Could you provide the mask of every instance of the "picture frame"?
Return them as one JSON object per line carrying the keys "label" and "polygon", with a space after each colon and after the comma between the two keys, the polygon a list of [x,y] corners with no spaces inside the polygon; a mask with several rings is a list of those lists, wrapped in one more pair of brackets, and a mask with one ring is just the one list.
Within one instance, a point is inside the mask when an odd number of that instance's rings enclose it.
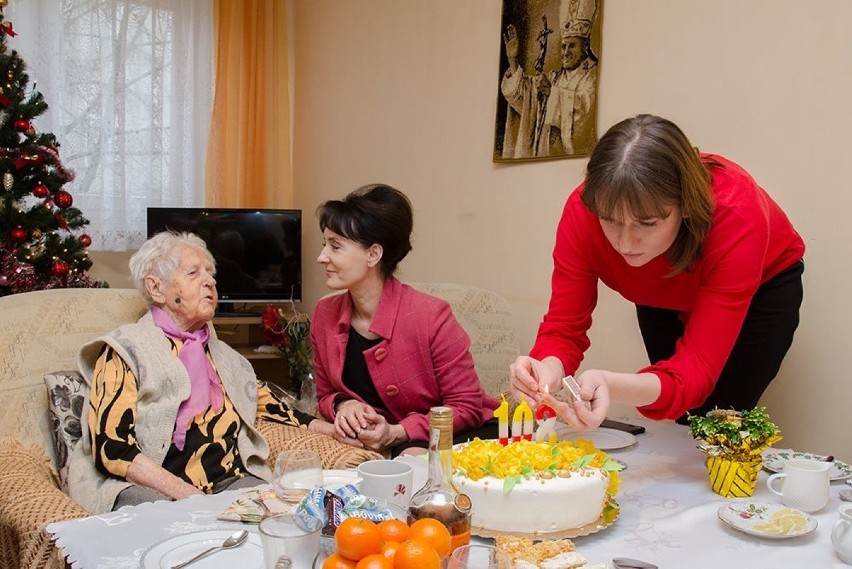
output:
{"label": "picture frame", "polygon": [[601,45],[602,0],[503,0],[500,39],[500,72],[498,80],[493,157],[494,162],[545,160],[588,156],[597,141],[597,103]]}

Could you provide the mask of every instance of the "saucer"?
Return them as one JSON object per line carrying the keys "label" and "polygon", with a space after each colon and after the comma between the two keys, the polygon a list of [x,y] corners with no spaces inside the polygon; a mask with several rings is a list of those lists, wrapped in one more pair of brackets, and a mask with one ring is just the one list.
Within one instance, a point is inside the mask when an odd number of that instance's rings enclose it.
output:
{"label": "saucer", "polygon": [[[763,452],[763,468],[774,473],[782,471],[786,460],[795,459],[800,459],[822,461],[826,456],[812,453],[798,452],[789,449],[769,449]],[[852,477],[852,466],[844,462],[838,460],[834,460],[829,474],[832,481],[843,480]]]}
{"label": "saucer", "polygon": [[782,539],[798,537],[813,532],[817,527],[816,519],[802,511],[775,503],[747,500],[723,504],[718,511],[718,517],[725,523],[738,530],[751,535],[771,539]]}

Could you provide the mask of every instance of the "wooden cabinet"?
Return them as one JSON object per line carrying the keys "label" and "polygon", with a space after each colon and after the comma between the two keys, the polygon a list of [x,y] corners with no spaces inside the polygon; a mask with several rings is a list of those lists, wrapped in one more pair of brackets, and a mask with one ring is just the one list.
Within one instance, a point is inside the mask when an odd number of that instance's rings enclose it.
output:
{"label": "wooden cabinet", "polygon": [[256,348],[266,343],[261,326],[261,315],[256,315],[218,316],[214,318],[213,322],[218,338],[228,344],[246,358],[252,365],[258,378],[275,383],[286,389],[292,389],[286,362],[279,352],[268,353],[255,351]]}

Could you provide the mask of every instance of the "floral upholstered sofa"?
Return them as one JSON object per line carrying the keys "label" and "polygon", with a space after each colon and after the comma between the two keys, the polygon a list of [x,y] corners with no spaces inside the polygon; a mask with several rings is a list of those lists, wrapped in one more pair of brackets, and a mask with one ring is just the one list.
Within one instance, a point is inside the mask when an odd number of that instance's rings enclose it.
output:
{"label": "floral upholstered sofa", "polygon": [[[79,419],[85,395],[77,378],[76,357],[79,346],[123,324],[135,321],[148,309],[140,294],[132,289],[56,289],[0,297],[0,470],[0,569],[64,567],[66,563],[44,529],[50,522],[88,516],[87,512],[63,492],[60,482],[68,447],[79,435]],[[472,339],[472,351],[478,372],[486,390],[495,395],[505,389],[509,364],[518,354],[513,318],[507,302],[495,293],[463,285],[432,283],[412,283],[417,289],[446,299]],[[271,461],[284,448],[314,448],[321,454],[324,468],[347,468],[382,455],[341,444],[329,437],[262,421],[258,426],[269,441]]]}

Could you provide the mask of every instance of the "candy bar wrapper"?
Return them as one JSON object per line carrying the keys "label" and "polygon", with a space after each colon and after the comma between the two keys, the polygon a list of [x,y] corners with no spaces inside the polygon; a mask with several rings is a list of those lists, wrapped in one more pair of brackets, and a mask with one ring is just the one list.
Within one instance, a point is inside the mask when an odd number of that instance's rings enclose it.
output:
{"label": "candy bar wrapper", "polygon": [[316,487],[304,497],[295,510],[298,525],[311,532],[318,527],[323,527],[323,535],[331,536],[343,520],[350,517],[359,517],[378,522],[394,518],[393,514],[381,500],[361,495],[356,486],[350,484],[341,487],[333,492],[323,487]]}
{"label": "candy bar wrapper", "polygon": [[256,502],[261,500],[272,515],[291,511],[291,507],[277,498],[273,490],[262,490],[252,489],[242,493],[216,517],[221,520],[249,523],[258,523],[264,518],[264,509]]}

